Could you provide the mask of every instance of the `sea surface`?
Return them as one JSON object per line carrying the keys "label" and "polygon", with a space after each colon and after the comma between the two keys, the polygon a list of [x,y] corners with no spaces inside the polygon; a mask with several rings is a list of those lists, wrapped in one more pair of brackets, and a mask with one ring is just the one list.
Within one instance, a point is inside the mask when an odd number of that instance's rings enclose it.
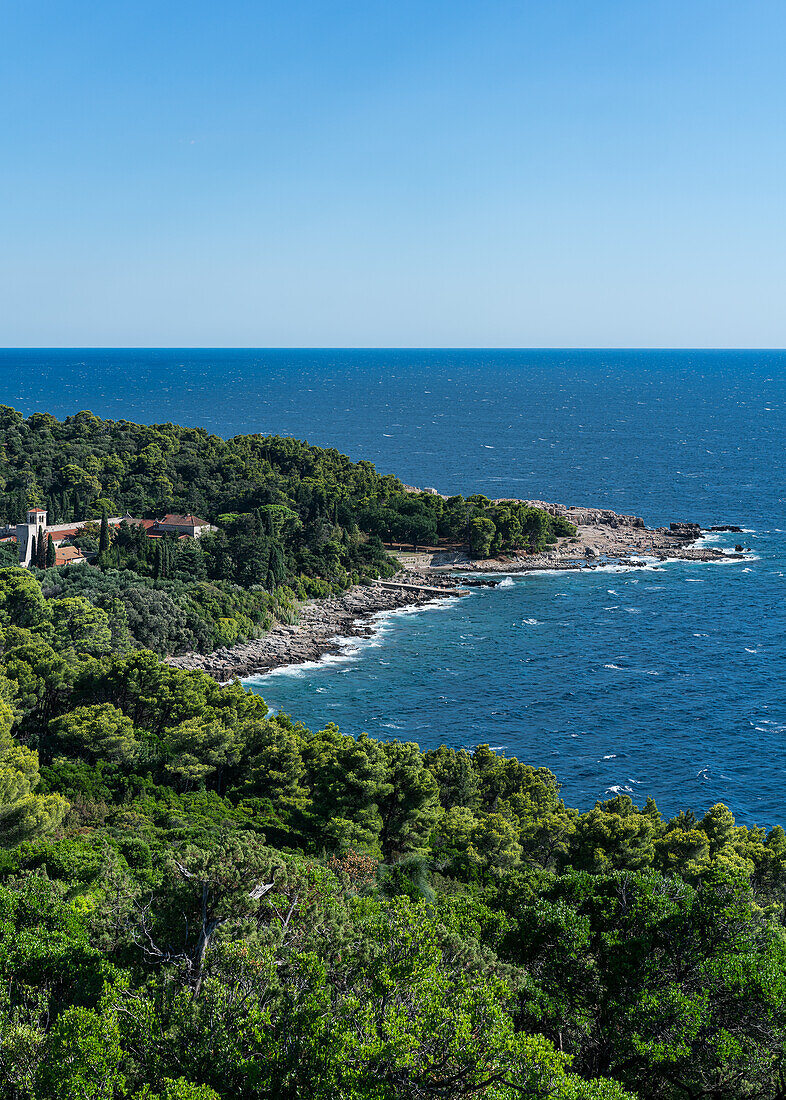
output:
{"label": "sea surface", "polygon": [[201,425],[223,436],[252,432],[291,435],[365,459],[411,484],[452,492],[536,498],[639,514],[651,526],[678,520],[742,525],[745,534],[718,536],[714,545],[751,547],[749,561],[719,564],[667,563],[662,568],[529,574],[463,599],[381,617],[373,640],[347,640],[342,654],[315,666],[281,670],[249,682],[271,704],[317,728],[332,720],[347,732],[417,741],[422,746],[487,744],[557,774],[567,803],[584,808],[622,791],[640,803],[651,795],[665,814],[724,801],[745,823],[786,823],[786,488],[783,469],[786,438],[786,352],[690,351],[402,351],[76,350],[0,351],[0,401],[23,410],[66,415],[85,408],[114,419]]}

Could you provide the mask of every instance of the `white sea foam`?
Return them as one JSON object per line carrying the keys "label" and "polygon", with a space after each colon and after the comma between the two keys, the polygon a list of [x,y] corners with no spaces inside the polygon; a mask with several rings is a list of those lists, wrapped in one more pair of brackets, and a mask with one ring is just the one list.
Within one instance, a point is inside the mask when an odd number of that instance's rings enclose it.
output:
{"label": "white sea foam", "polygon": [[537,619],[533,618],[523,619],[523,624],[530,625],[540,625],[540,623]]}
{"label": "white sea foam", "polygon": [[618,754],[607,754],[602,757],[603,760],[616,759],[617,755]]}
{"label": "white sea foam", "polygon": [[292,677],[299,678],[308,673],[324,667],[339,665],[354,660],[356,655],[326,654],[318,660],[280,666],[242,679],[244,684],[261,684],[275,677]]}
{"label": "white sea foam", "polygon": [[617,665],[613,663],[609,663],[602,666],[606,669],[615,670],[623,670],[622,667]]}
{"label": "white sea foam", "polygon": [[499,587],[513,587],[515,582],[513,580],[510,576],[506,576],[500,583]]}
{"label": "white sea foam", "polygon": [[[282,676],[301,677],[310,672],[327,667],[346,664],[359,658],[365,649],[376,648],[383,644],[385,634],[388,633],[390,619],[399,616],[435,610],[441,610],[454,605],[456,601],[451,596],[422,605],[408,605],[400,608],[378,611],[371,615],[368,620],[361,618],[353,620],[357,626],[372,621],[375,633],[366,637],[359,637],[338,635],[330,639],[330,644],[339,647],[339,653],[326,653],[318,660],[284,665],[243,678],[241,682],[252,685],[258,685],[272,677]],[[336,669],[336,671],[347,671],[347,669]]]}

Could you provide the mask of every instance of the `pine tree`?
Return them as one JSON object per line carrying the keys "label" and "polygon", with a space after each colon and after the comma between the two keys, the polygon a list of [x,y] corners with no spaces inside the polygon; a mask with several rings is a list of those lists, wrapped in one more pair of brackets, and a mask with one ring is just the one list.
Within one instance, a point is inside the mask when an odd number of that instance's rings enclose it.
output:
{"label": "pine tree", "polygon": [[39,532],[36,551],[36,564],[38,568],[42,570],[46,568],[46,562],[47,550],[46,539],[43,528],[39,528]]}
{"label": "pine tree", "polygon": [[102,515],[99,540],[99,554],[103,554],[110,548],[110,536],[108,522],[108,517],[105,510]]}
{"label": "pine tree", "polygon": [[50,568],[56,565],[56,552],[54,543],[51,534],[47,537],[46,560],[46,568]]}

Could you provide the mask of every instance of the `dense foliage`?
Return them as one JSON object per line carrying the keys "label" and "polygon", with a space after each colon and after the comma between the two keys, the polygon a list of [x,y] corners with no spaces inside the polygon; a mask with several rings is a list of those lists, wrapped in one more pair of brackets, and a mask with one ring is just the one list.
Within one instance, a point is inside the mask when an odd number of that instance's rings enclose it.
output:
{"label": "dense foliage", "polygon": [[[53,569],[49,545],[37,548],[38,571],[0,566],[0,1100],[419,1100],[477,1096],[490,1100],[786,1100],[786,832],[738,826],[726,806],[664,820],[651,800],[642,809],[620,796],[582,812],[565,807],[554,775],[479,747],[475,751],[346,737],[332,724],[316,732],[268,710],[261,696],[162,664],[157,654],[230,643],[296,613],[295,597],[322,594],[393,568],[380,541],[468,542],[478,557],[509,548],[537,550],[572,529],[523,504],[413,493],[368,465],[289,440],[246,437],[226,442],[198,431],[107,422],[83,413],[64,422],[2,410],[1,499],[13,520],[31,504],[47,504],[53,521],[96,516],[79,538],[97,566]],[[222,529],[201,541],[151,540],[128,524],[110,538],[104,513],[159,514],[172,510],[200,513]]]}
{"label": "dense foliage", "polygon": [[738,826],[725,806],[664,821],[652,801],[639,810],[626,796],[608,800],[583,813],[564,806],[555,776],[479,747],[474,752],[348,737],[331,725],[315,732],[269,711],[259,695],[164,665],[151,651],[123,651],[117,621],[75,596],[46,600],[29,572],[0,570],[0,1100],[238,1100],[255,1097],[384,1100],[466,1097],[600,1100],[701,1098],[747,1100],[783,1097],[786,1065],[786,833]]}
{"label": "dense foliage", "polygon": [[[260,636],[276,621],[289,623],[297,621],[297,601],[289,587],[279,586],[270,591],[258,585],[248,589],[231,582],[196,579],[177,571],[174,576],[153,578],[126,568],[98,568],[64,566],[29,576],[27,583],[40,588],[46,601],[41,610],[41,619],[58,620],[67,608],[70,619],[83,617],[94,626],[70,637],[80,640],[82,650],[94,654],[145,647],[161,655],[191,652],[206,652]],[[195,541],[173,547],[199,547]]]}
{"label": "dense foliage", "polygon": [[[220,532],[205,541],[203,566],[209,579],[273,588],[283,583],[316,587],[310,594],[321,595],[320,582],[338,589],[365,576],[389,574],[395,567],[384,551],[381,539],[423,545],[442,540],[468,542],[478,558],[503,549],[540,550],[560,536],[575,533],[568,523],[515,501],[495,504],[480,496],[465,498],[409,491],[395,477],[379,475],[369,461],[354,463],[334,449],[317,448],[290,438],[242,436],[226,441],[205,431],[171,425],[146,426],[100,419],[83,411],[61,422],[42,412],[25,419],[12,408],[0,405],[0,512],[10,524],[21,520],[30,505],[46,506],[50,524],[117,513],[158,518],[168,512],[191,513],[218,524]],[[134,545],[128,532],[122,549],[136,559],[142,573],[156,569],[155,550]],[[99,531],[90,536],[98,549]]]}

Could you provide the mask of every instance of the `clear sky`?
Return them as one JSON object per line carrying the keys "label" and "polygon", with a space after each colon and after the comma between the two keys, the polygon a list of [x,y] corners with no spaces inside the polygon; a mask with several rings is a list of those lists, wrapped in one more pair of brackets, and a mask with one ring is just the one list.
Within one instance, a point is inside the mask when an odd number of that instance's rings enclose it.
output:
{"label": "clear sky", "polygon": [[0,14],[0,342],[4,346],[784,346],[786,341],[786,2],[780,0],[479,0],[2,0]]}

